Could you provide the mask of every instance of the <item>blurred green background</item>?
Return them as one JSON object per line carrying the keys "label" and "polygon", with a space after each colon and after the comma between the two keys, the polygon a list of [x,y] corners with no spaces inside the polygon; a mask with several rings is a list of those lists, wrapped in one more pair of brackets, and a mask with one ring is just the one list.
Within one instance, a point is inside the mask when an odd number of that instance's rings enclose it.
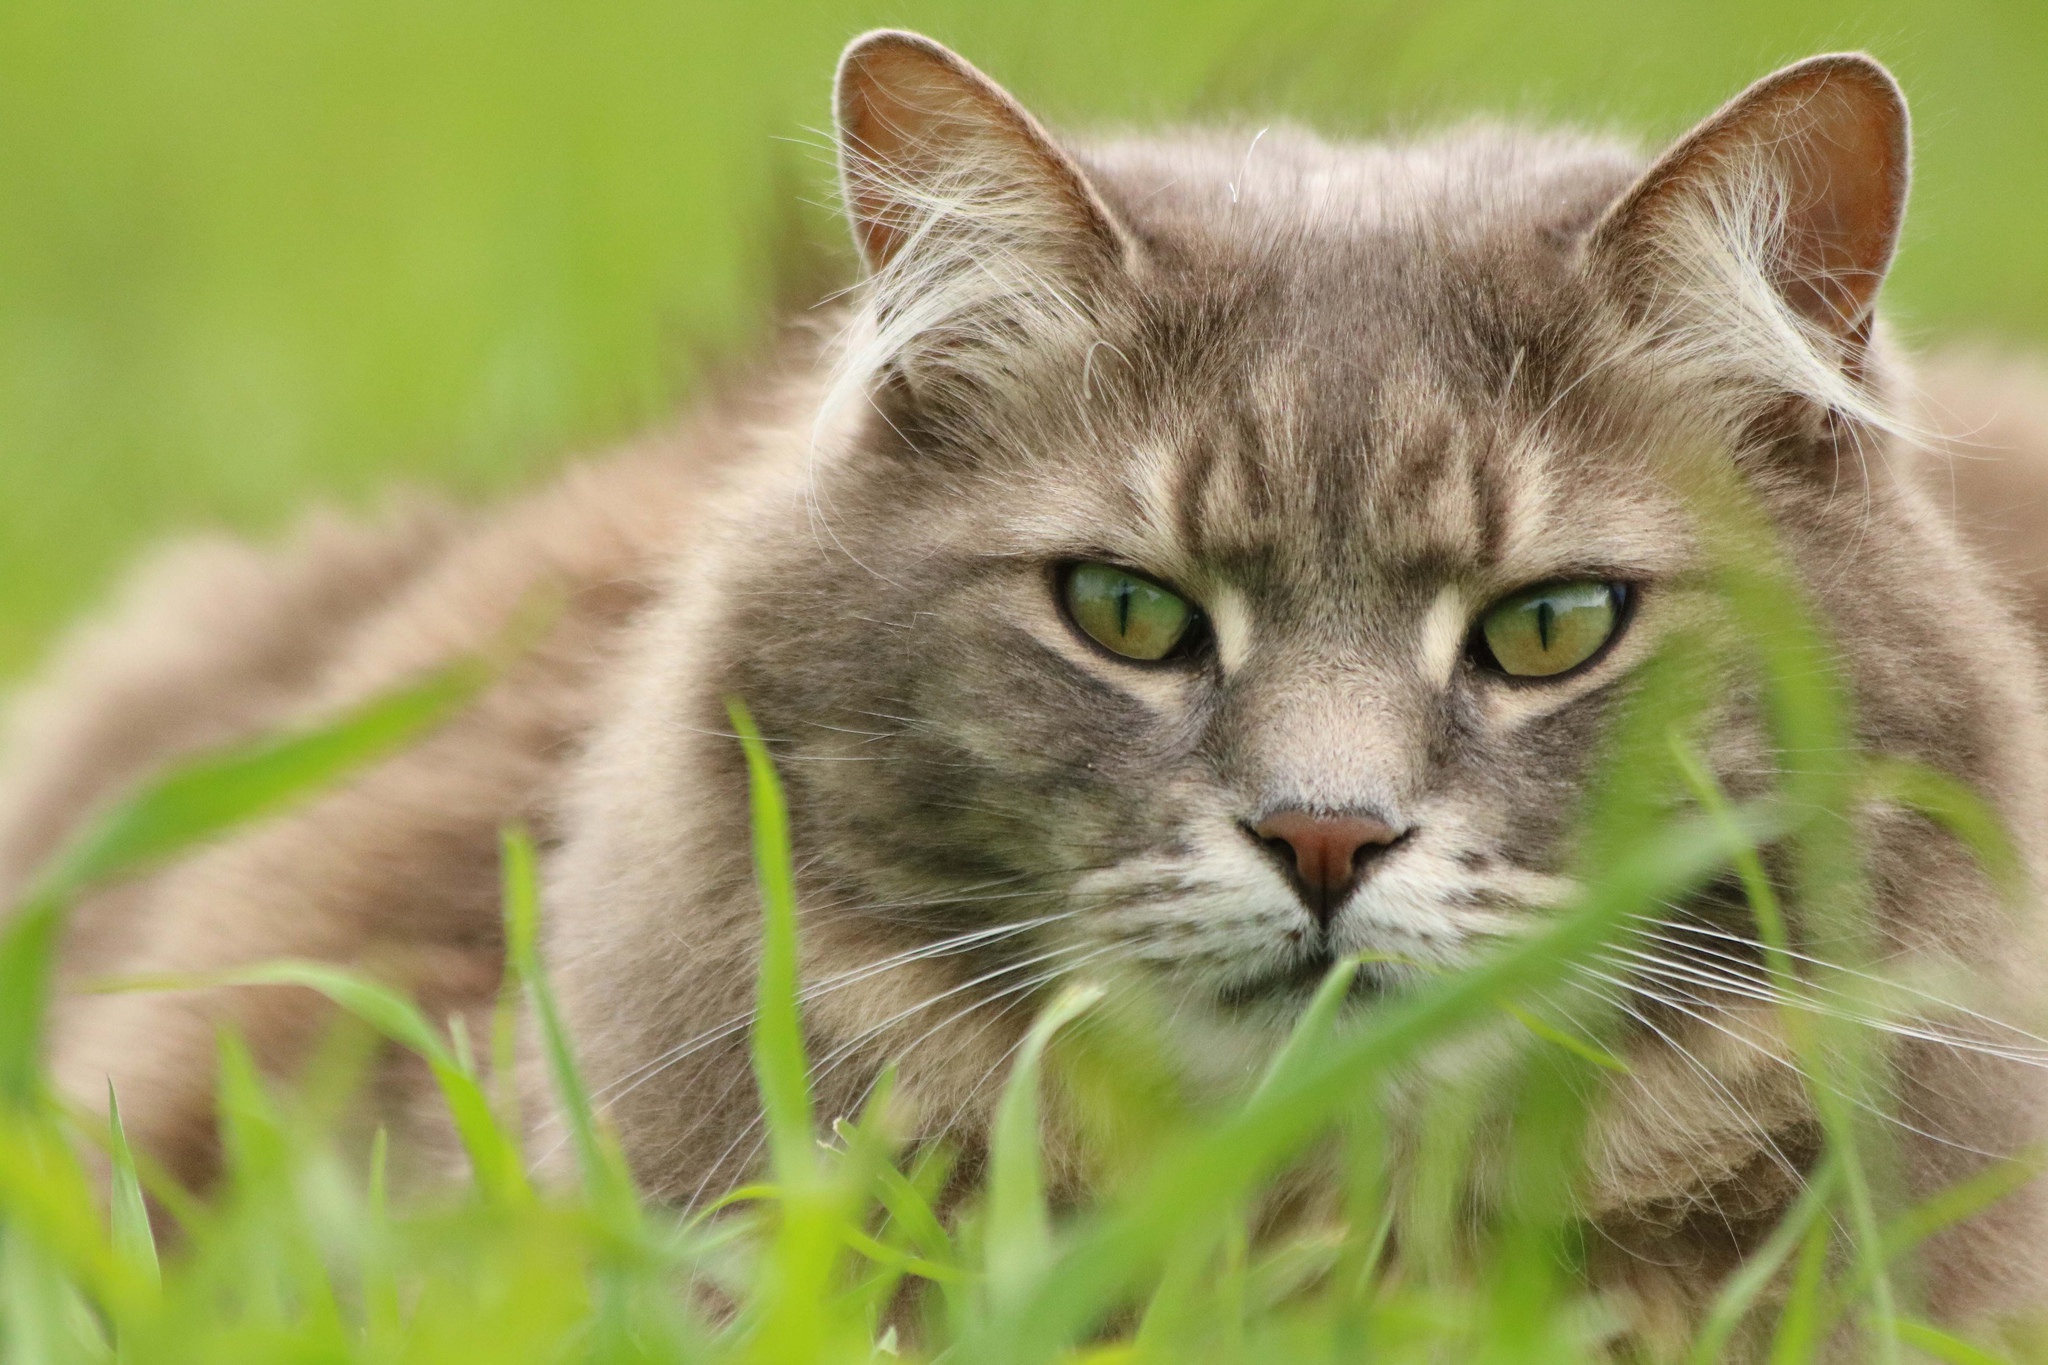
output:
{"label": "blurred green background", "polygon": [[1037,3],[630,0],[5,0],[0,5],[0,679],[19,672],[147,537],[194,524],[272,529],[315,496],[363,504],[397,480],[483,492],[529,480],[553,461],[658,417],[707,371],[756,343],[777,308],[800,307],[847,270],[830,201],[823,133],[830,64],[847,36],[879,22],[920,27],[960,47],[1059,124],[1291,113],[1336,130],[1371,132],[1476,112],[1566,118],[1662,136],[1677,132],[1756,74],[1817,49],[1867,47],[1895,66],[1917,109],[1920,160],[1913,219],[1891,302],[1910,335],[2048,338],[2048,4],[2041,0],[1558,0],[1293,0],[1041,0]]}

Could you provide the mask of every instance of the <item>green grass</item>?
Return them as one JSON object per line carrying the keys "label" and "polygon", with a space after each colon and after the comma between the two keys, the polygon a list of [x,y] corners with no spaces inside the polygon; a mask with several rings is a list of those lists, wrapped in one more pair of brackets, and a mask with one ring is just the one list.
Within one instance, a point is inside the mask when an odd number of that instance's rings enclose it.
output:
{"label": "green grass", "polygon": [[[1373,131],[1478,111],[1561,116],[1667,136],[1769,66],[1823,47],[1869,46],[1897,67],[1919,112],[1920,171],[1911,234],[1890,299],[1911,335],[2048,338],[2048,102],[2035,67],[2048,46],[2048,8],[2026,0],[1528,5],[1503,0],[973,4],[659,3],[16,0],[0,17],[0,675],[19,672],[147,536],[194,524],[273,529],[316,494],[360,504],[396,480],[482,493],[526,483],[567,452],[647,423],[847,270],[820,163],[826,73],[844,37],[873,22],[911,23],[955,42],[1059,122],[1298,114],[1340,131]],[[756,1073],[772,1121],[771,1168],[709,1218],[643,1204],[576,1076],[539,961],[533,849],[506,835],[507,1009],[533,1015],[578,1158],[572,1187],[536,1188],[490,1069],[398,995],[315,963],[267,964],[241,979],[318,989],[377,1035],[427,1057],[468,1155],[471,1181],[445,1204],[396,1208],[385,1192],[385,1150],[351,1151],[334,1136],[335,1083],[278,1091],[229,1039],[220,1056],[227,1174],[204,1203],[164,1182],[111,1131],[59,1110],[39,1063],[52,941],[75,895],[275,810],[430,727],[486,676],[465,665],[319,731],[216,757],[138,794],[65,854],[0,937],[0,1360],[833,1362],[877,1356],[982,1362],[1563,1361],[1594,1358],[1613,1318],[1574,1275],[1588,1244],[1569,1203],[1587,1096],[1616,1063],[1600,1018],[1555,1008],[1572,963],[1629,931],[1629,916],[1726,871],[1742,879],[1767,940],[1783,945],[1758,841],[1794,849],[1795,893],[1853,944],[1863,897],[1841,811],[1875,795],[1917,806],[1966,837],[1995,870],[2012,859],[1983,810],[1933,775],[1844,750],[1826,651],[1767,569],[1728,575],[1734,638],[1757,641],[1778,743],[1839,758],[1746,805],[1716,793],[1698,761],[1702,669],[1662,660],[1613,745],[1587,821],[1582,899],[1536,940],[1369,1013],[1339,1011],[1343,966],[1253,1094],[1216,1098],[1181,1089],[1144,1001],[1083,985],[1051,1001],[1008,1077],[984,1179],[953,1206],[947,1152],[904,1147],[883,1097],[818,1141],[805,1085],[785,830],[771,763],[750,747],[765,908]],[[2001,1347],[1954,1342],[1917,1317],[1901,1252],[1998,1193],[2010,1169],[1912,1210],[1890,1198],[1867,1041],[1813,1002],[1856,978],[1799,975],[1777,956],[1789,1031],[1813,1080],[1831,1154],[1750,1272],[1729,1283],[1700,1334],[1657,1357],[1709,1363],[1739,1340],[1799,1362],[1848,1322],[1871,1359],[2045,1359],[2022,1323]],[[1038,1132],[1049,1113],[1091,1135],[1104,1195],[1084,1209],[1049,1209]],[[1483,1033],[1496,1060],[1435,1084],[1410,1133],[1396,1132],[1388,1100],[1421,1059]],[[1263,1196],[1305,1164],[1336,1194],[1337,1217],[1261,1228]],[[1472,1227],[1462,1198],[1480,1169],[1503,1175],[1498,1216]],[[80,1146],[108,1151],[112,1198],[99,1200]],[[160,1250],[145,1217],[144,1186],[181,1234]]]}
{"label": "green grass", "polygon": [[1369,132],[1483,111],[1576,119],[1666,137],[1775,64],[1827,47],[1869,46],[1897,67],[1919,112],[1919,192],[1891,304],[1913,334],[2047,337],[2048,101],[2037,67],[2048,46],[2048,9],[2034,0],[1719,0],[1711,2],[1444,0],[1037,0],[1033,3],[643,0],[337,0],[9,0],[0,18],[0,679],[18,672],[149,536],[202,523],[273,530],[316,494],[360,505],[397,480],[483,492],[524,483],[573,448],[628,432],[668,411],[714,364],[749,349],[775,307],[808,304],[847,269],[818,147],[832,58],[849,34],[878,21],[921,25],[954,42],[1061,123],[1151,123],[1172,116],[1304,116],[1337,130]]}
{"label": "green grass", "polygon": [[[1745,1273],[1727,1283],[1696,1337],[1645,1344],[1640,1360],[1711,1363],[1738,1346],[1801,1363],[1845,1330],[1868,1361],[2044,1359],[2022,1322],[1998,1348],[1958,1340],[1917,1315],[1903,1259],[1918,1242],[2008,1190],[2031,1169],[2007,1164],[1916,1208],[1888,1195],[1886,1130],[1862,1106],[1875,1101],[1873,1033],[1844,1029],[1818,993],[1856,986],[1864,905],[1848,811],[1875,795],[1919,808],[2010,868],[1995,822],[1952,783],[1844,748],[1835,664],[1733,497],[1703,492],[1727,512],[1723,631],[1653,659],[1611,740],[1586,815],[1578,900],[1525,940],[1363,1011],[1340,1007],[1354,963],[1340,964],[1254,1088],[1230,1096],[1189,1089],[1165,1063],[1164,1017],[1125,981],[1074,981],[1047,1003],[1004,1078],[982,1178],[958,1189],[949,1151],[902,1142],[885,1075],[861,1114],[820,1134],[808,1090],[788,821],[773,760],[741,704],[733,716],[748,757],[763,919],[753,1064],[771,1139],[759,1181],[694,1214],[644,1203],[577,1073],[535,948],[539,906],[534,850],[518,830],[506,833],[507,1011],[529,1010],[577,1155],[576,1178],[557,1188],[529,1180],[509,1102],[458,1040],[383,986],[316,963],[271,963],[220,978],[255,987],[311,987],[387,1041],[427,1058],[468,1156],[470,1177],[442,1197],[393,1207],[381,1134],[367,1154],[336,1137],[346,1087],[327,1077],[290,1092],[259,1078],[239,1041],[222,1039],[220,1101],[226,1171],[203,1201],[133,1159],[119,1125],[64,1111],[36,1061],[53,933],[74,896],[266,815],[400,746],[465,702],[488,671],[466,664],[321,729],[216,757],[146,787],[85,832],[13,916],[0,949],[0,1358],[28,1361],[587,1361],[824,1362],[896,1358],[1022,1365],[1080,1362],[1594,1361],[1608,1358],[1619,1319],[1579,1276],[1592,1236],[1574,1213],[1589,1100],[1618,1066],[1610,1020],[1567,991],[1575,965],[1633,935],[1635,918],[1731,869],[1744,880],[1766,942],[1784,947],[1781,895],[1757,859],[1764,842],[1786,851],[1792,896],[1835,950],[1835,966],[1796,973],[1778,952],[1786,1030],[1810,1083],[1826,1146],[1809,1187]],[[1814,758],[1765,795],[1737,804],[1716,790],[1694,752],[1714,691],[1708,657],[1735,658],[1761,678],[1774,743]],[[1099,1158],[1097,1199],[1058,1209],[1049,1203],[1040,1137],[1051,1112]],[[1273,1221],[1272,1195],[1307,1175],[1332,1197],[1318,1214]],[[80,1152],[110,1152],[111,1194],[103,1206]],[[179,1233],[161,1249],[149,1226],[145,1189]],[[1450,1068],[1431,1060],[1482,1036],[1490,1045]]]}

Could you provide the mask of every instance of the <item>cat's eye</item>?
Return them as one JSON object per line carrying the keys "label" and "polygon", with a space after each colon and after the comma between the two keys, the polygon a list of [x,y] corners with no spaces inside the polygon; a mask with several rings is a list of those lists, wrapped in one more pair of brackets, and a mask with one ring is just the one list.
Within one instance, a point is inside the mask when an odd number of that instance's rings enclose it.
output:
{"label": "cat's eye", "polygon": [[1197,620],[1197,612],[1185,599],[1149,579],[1107,563],[1080,563],[1065,570],[1061,589],[1067,612],[1077,627],[1102,647],[1124,658],[1151,663],[1169,657],[1188,637]]}
{"label": "cat's eye", "polygon": [[1628,586],[1613,581],[1580,580],[1545,583],[1516,593],[1492,605],[1480,619],[1472,645],[1475,662],[1516,678],[1554,678],[1577,669],[1597,656],[1620,629],[1628,599]]}

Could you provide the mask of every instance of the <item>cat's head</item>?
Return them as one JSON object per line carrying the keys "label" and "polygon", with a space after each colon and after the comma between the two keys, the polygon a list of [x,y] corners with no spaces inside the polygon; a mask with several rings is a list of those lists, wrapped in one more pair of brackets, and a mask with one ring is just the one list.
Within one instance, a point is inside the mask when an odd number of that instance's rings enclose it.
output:
{"label": "cat's head", "polygon": [[[1452,964],[1561,895],[1575,816],[1609,716],[1658,642],[1711,616],[1711,576],[1672,466],[1725,460],[1779,509],[1818,508],[1796,532],[1858,573],[1868,490],[1841,493],[1847,436],[1870,431],[1870,309],[1895,243],[1906,186],[1906,112],[1884,69],[1863,56],[1818,57],[1762,81],[1648,167],[1608,142],[1483,127],[1401,146],[1344,145],[1285,128],[1063,146],[988,78],[928,39],[879,32],[850,47],[837,86],[844,192],[869,279],[815,434],[805,513],[753,555],[725,616],[735,691],[777,740],[817,912],[864,918],[887,940],[971,947],[980,993],[1021,996],[1050,973],[1136,965],[1182,996],[1241,1013],[1296,1001],[1340,953]],[[1738,735],[1719,754],[1738,783],[1745,753]]]}

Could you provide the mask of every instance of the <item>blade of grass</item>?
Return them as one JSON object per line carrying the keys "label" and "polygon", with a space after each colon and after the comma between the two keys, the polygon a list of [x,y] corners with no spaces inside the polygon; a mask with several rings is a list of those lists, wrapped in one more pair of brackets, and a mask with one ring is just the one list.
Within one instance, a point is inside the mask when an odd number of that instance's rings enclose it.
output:
{"label": "blade of grass", "polygon": [[1529,1010],[1512,1002],[1502,1002],[1501,1008],[1522,1027],[1540,1040],[1562,1049],[1577,1058],[1605,1071],[1623,1075],[1630,1071],[1628,1064],[1609,1051],[1588,1040],[1574,1036]]}
{"label": "blade of grass", "polygon": [[117,1317],[147,1298],[150,1289],[140,1269],[118,1256],[109,1240],[91,1184],[75,1150],[51,1114],[0,1110],[0,1240],[26,1264],[36,1265],[35,1275],[53,1274]]}
{"label": "blade of grass", "polygon": [[1253,1093],[1257,1096],[1288,1077],[1326,1044],[1340,1014],[1351,987],[1367,957],[1351,956],[1340,960],[1329,969],[1297,1022],[1268,1065]]}
{"label": "blade of grass", "polygon": [[[1778,773],[1779,795],[1791,806],[1828,813],[1829,818],[1811,820],[1783,847],[1804,935],[1828,945],[1832,963],[1854,972],[1872,965],[1875,946],[1870,889],[1859,839],[1858,805],[1865,798],[1867,762],[1852,724],[1853,695],[1840,659],[1779,546],[1769,519],[1748,491],[1731,483],[1702,506],[1715,533],[1720,593],[1738,622],[1752,659],[1761,667],[1772,742],[1779,754],[1796,757]],[[1901,1359],[1896,1292],[1884,1253],[1876,1190],[1892,1173],[1890,1132],[1864,1124],[1857,1108],[1880,1109],[1883,1064],[1867,1035],[1848,1036],[1818,1017],[1787,1026],[1807,1029],[1809,1050],[1798,1055],[1809,1076],[1808,1090],[1829,1147],[1838,1153],[1850,1253],[1868,1301],[1860,1315],[1870,1333],[1866,1348],[1877,1365],[1892,1365]],[[1741,870],[1755,910],[1760,878],[1754,866]]]}
{"label": "blade of grass", "polygon": [[1043,1184],[1039,1095],[1043,1055],[1054,1034],[1102,1000],[1103,988],[1092,984],[1066,986],[1035,1020],[1023,1040],[998,1103],[991,1142],[985,1235],[985,1267],[989,1294],[998,1302],[1012,1301],[1024,1293],[1050,1260],[1052,1233]]}
{"label": "blade of grass", "polygon": [[516,1142],[502,1129],[477,1078],[412,1001],[386,986],[327,964],[288,960],[204,975],[134,978],[97,985],[100,990],[180,990],[224,986],[304,988],[315,992],[428,1063],[481,1189],[494,1199],[520,1201],[532,1197]]}
{"label": "blade of grass", "polygon": [[531,838],[523,829],[509,828],[502,834],[502,873],[509,970],[526,994],[556,1098],[570,1131],[585,1189],[617,1229],[639,1226],[638,1200],[624,1158],[602,1132],[538,953],[539,878],[537,857]]}
{"label": "blade of grass", "polygon": [[[1826,1220],[1816,1218],[1808,1222],[1800,1239],[1792,1281],[1771,1345],[1770,1365],[1803,1365],[1814,1358],[1824,1329],[1826,1313],[1822,1302],[1825,1292],[1830,1230]],[[1846,1159],[1838,1159],[1837,1172],[1846,1165]]]}
{"label": "blade of grass", "polygon": [[88,886],[132,872],[250,821],[274,814],[353,771],[412,744],[468,703],[492,676],[492,668],[473,657],[440,668],[415,685],[376,698],[315,729],[233,748],[192,762],[146,784],[88,827],[45,871],[31,900],[66,901]]}
{"label": "blade of grass", "polygon": [[155,1241],[133,1154],[126,1134],[112,1080],[108,1084],[108,1126],[111,1153],[110,1220],[113,1246],[116,1254],[140,1269],[150,1283],[161,1284],[161,1270]]}
{"label": "blade of grass", "polygon": [[868,1181],[841,1183],[828,1179],[820,1163],[799,1000],[799,965],[794,878],[787,806],[778,775],[757,727],[742,703],[730,698],[726,704],[748,766],[754,856],[762,904],[762,939],[752,1040],[752,1062],[768,1136],[770,1166],[782,1193],[775,1235],[766,1250],[747,1315],[752,1334],[747,1359],[777,1363],[826,1359],[851,1346],[863,1325],[848,1318],[848,1297],[835,1292],[848,1227],[867,1192]]}
{"label": "blade of grass", "polygon": [[1995,810],[1984,798],[1949,776],[1923,764],[1881,755],[1866,758],[1863,779],[1871,796],[1908,807],[1949,830],[1968,846],[1977,862],[2010,898],[2025,888],[2025,870],[2016,845]]}
{"label": "blade of grass", "polygon": [[949,1265],[956,1265],[956,1252],[947,1230],[921,1191],[899,1170],[892,1166],[886,1166],[877,1172],[876,1197],[890,1218],[892,1227],[901,1229],[902,1234],[924,1259]]}
{"label": "blade of grass", "polygon": [[1897,1356],[1891,1325],[1897,1316],[1875,1196],[1865,1167],[1857,1121],[1840,1077],[1842,1064],[1817,1037],[1812,1014],[1801,1007],[1807,988],[1794,969],[1786,920],[1756,844],[1741,835],[1730,806],[1706,765],[1676,732],[1670,738],[1674,758],[1706,815],[1736,843],[1734,862],[1763,943],[1766,966],[1784,1003],[1777,1013],[1829,1146],[1839,1160],[1840,1189],[1852,1224],[1852,1246],[1861,1287],[1871,1298],[1881,1360]]}
{"label": "blade of grass", "polygon": [[389,1251],[391,1235],[388,1184],[389,1156],[389,1127],[379,1124],[373,1137],[364,1192],[361,1279],[366,1341],[372,1349],[394,1350],[402,1338],[402,1293]]}
{"label": "blade of grass", "polygon": [[50,863],[0,933],[0,1053],[0,1102],[22,1103],[37,1090],[36,1066],[47,1009],[51,968],[69,902],[88,886],[130,873],[248,821],[280,811],[353,770],[408,745],[450,717],[488,681],[492,668],[479,659],[464,659],[439,670],[412,687],[381,696],[314,730],[229,749],[197,760],[148,783],[91,824]]}
{"label": "blade of grass", "polygon": [[2045,1163],[2039,1151],[1997,1161],[1968,1178],[1945,1188],[1897,1217],[1885,1230],[1883,1244],[1887,1257],[1900,1257],[1927,1239],[1990,1208],[2043,1175]]}
{"label": "blade of grass", "polygon": [[10,1361],[34,1362],[103,1361],[109,1354],[91,1313],[80,1303],[77,1289],[62,1267],[46,1250],[18,1229],[0,1227],[0,1357]]}
{"label": "blade of grass", "polygon": [[751,715],[738,700],[728,700],[727,709],[745,752],[748,769],[755,862],[763,909],[763,934],[752,1053],[767,1124],[773,1165],[784,1186],[809,1182],[815,1175],[815,1130],[807,1079],[808,1070],[798,998],[799,981],[794,880],[786,800],[772,760]]}
{"label": "blade of grass", "polygon": [[1911,1318],[1900,1318],[1895,1323],[1898,1335],[1904,1343],[1950,1365],[2012,1365],[2010,1358],[1961,1339],[1929,1323]]}
{"label": "blade of grass", "polygon": [[33,900],[0,929],[0,1049],[0,1107],[20,1111],[35,1107],[45,1087],[40,1070],[44,1021],[47,1015],[53,963],[63,919],[63,902],[50,896]]}
{"label": "blade of grass", "polygon": [[1729,1342],[1767,1288],[1776,1280],[1785,1264],[1806,1241],[1816,1224],[1825,1218],[1839,1178],[1836,1160],[1828,1157],[1815,1169],[1795,1202],[1761,1246],[1755,1250],[1721,1288],[1698,1331],[1689,1358],[1691,1365],[1719,1365],[1727,1356]]}

